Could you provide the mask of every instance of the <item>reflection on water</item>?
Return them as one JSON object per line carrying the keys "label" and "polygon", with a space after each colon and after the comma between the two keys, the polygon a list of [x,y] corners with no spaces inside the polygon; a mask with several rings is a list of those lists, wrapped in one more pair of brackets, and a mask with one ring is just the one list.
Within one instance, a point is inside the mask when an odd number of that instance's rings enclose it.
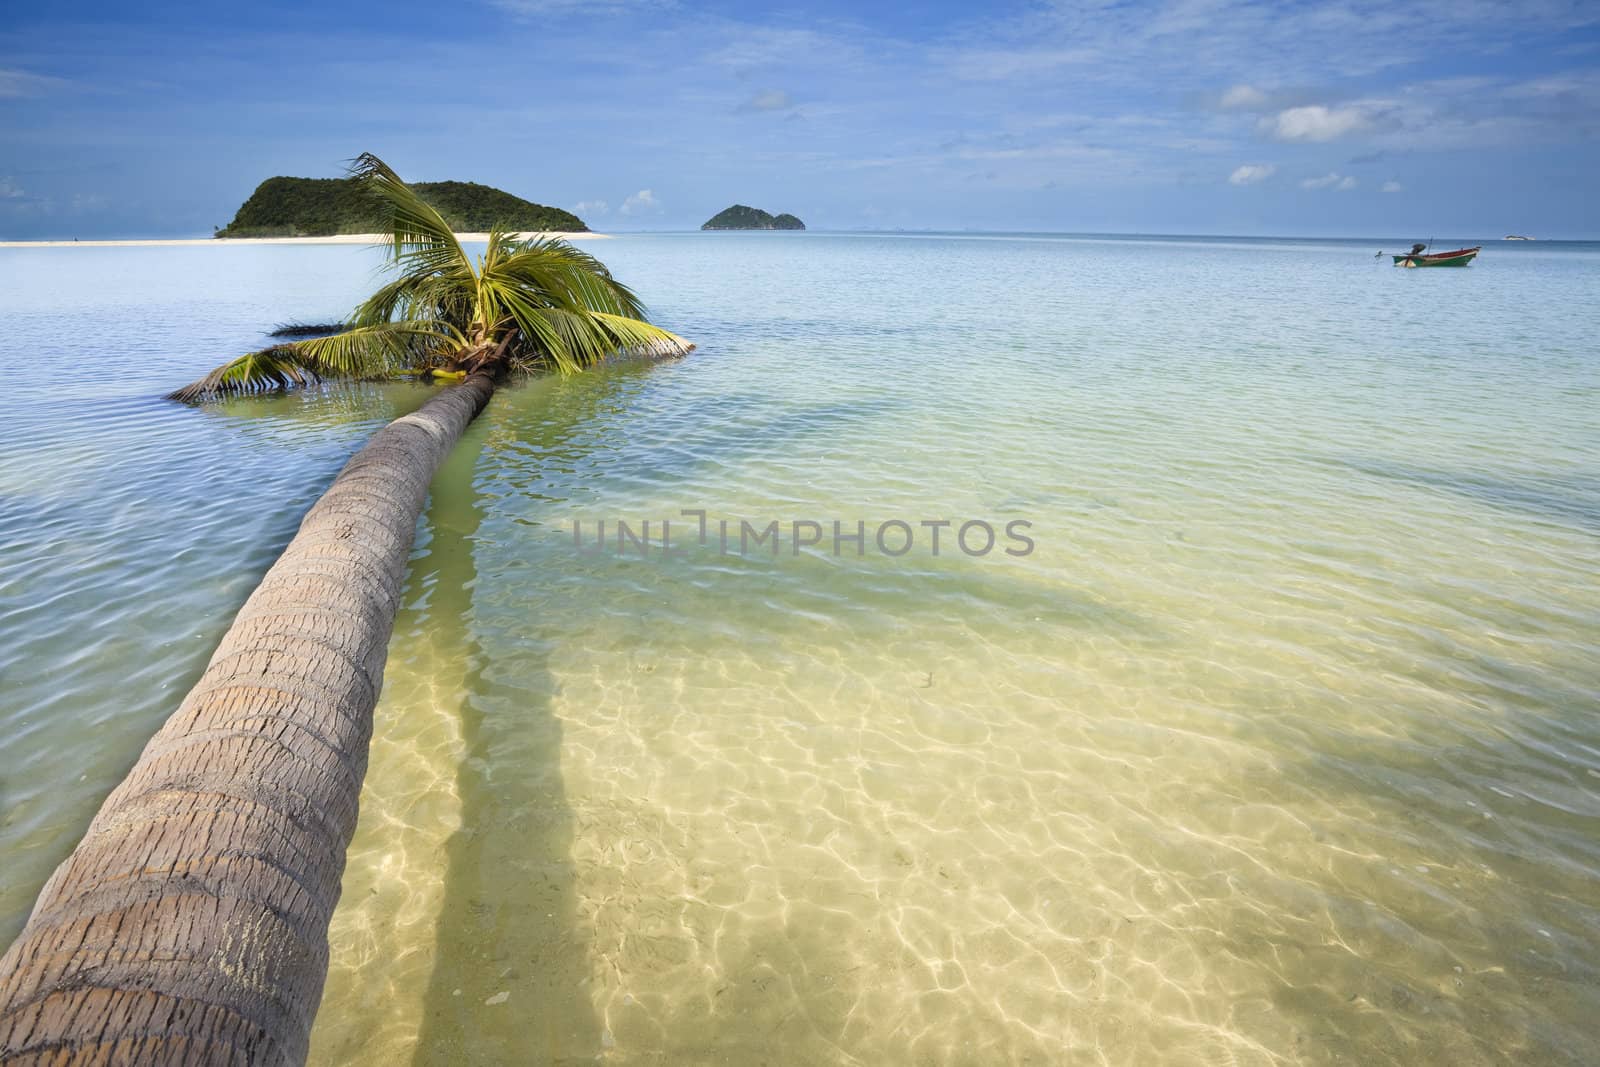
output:
{"label": "reflection on water", "polygon": [[[1591,344],[1600,256],[1594,249],[1496,255],[1461,273],[1376,270],[1365,245],[727,236],[619,238],[606,258],[701,350],[674,364],[634,364],[502,390],[434,484],[394,641],[312,1054],[316,1063],[1582,1064],[1600,1041],[1600,566],[1593,507],[1600,478],[1600,371]],[[21,549],[0,565],[22,613],[7,616],[6,856],[0,899],[15,916],[184,682],[309,500],[378,416],[420,394],[362,390],[195,413],[110,394],[84,423],[57,397],[19,412],[49,449],[9,439],[3,530]],[[571,522],[672,517],[686,507],[735,520],[1029,519],[1039,547],[1029,558],[688,552],[668,559],[575,554]],[[266,321],[324,312],[277,295]]]}

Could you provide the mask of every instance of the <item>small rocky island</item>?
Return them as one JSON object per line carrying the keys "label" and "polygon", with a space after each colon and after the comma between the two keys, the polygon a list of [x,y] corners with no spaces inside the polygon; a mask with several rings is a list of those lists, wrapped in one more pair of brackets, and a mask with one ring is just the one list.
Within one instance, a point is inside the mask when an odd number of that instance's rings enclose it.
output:
{"label": "small rocky island", "polygon": [[725,230],[802,230],[806,228],[803,222],[793,214],[780,214],[775,216],[763,210],[743,205],[736,204],[715,215],[701,226],[702,231]]}

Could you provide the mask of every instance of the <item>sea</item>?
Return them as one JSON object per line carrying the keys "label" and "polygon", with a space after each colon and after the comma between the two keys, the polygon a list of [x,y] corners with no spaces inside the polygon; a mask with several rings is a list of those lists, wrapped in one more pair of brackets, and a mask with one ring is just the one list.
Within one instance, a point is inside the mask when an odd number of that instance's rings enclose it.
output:
{"label": "sea", "polygon": [[[621,360],[575,377],[530,377],[503,386],[439,472],[421,523],[393,639],[312,1049],[312,1063],[1397,1065],[1588,1064],[1600,1050],[1600,243],[1490,241],[1467,269],[1395,270],[1410,237],[1351,240],[811,232],[623,235],[586,245],[697,350],[681,360]],[[383,258],[364,246],[222,245],[0,249],[0,943],[19,931],[41,885],[196,678],[240,605],[343,463],[375,429],[441,387],[367,383],[187,407],[162,396],[291,321],[336,321],[378,282]]]}

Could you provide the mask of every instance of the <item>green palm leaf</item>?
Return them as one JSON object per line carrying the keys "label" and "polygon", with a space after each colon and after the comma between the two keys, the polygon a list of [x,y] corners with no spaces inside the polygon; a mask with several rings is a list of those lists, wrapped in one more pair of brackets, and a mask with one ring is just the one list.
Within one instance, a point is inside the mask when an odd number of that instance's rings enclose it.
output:
{"label": "green palm leaf", "polygon": [[451,228],[437,211],[423,200],[383,161],[370,153],[364,153],[351,164],[350,173],[387,211],[386,237],[393,260],[404,273],[444,271],[456,266],[471,270],[471,263]]}
{"label": "green palm leaf", "polygon": [[315,383],[328,378],[370,378],[387,376],[439,351],[458,348],[464,343],[460,334],[438,323],[405,321],[358,327],[328,336],[299,341],[240,356],[168,396],[172,399],[193,403],[226,395],[262,392]]}
{"label": "green palm leaf", "polygon": [[616,314],[642,320],[646,316],[642,304],[629,288],[615,280],[599,260],[558,238],[535,238],[516,244],[492,262],[485,262],[483,274],[503,284],[517,286],[540,296],[548,305]]}
{"label": "green palm leaf", "polygon": [[334,335],[297,342],[295,346],[322,378],[371,378],[388,376],[436,353],[460,348],[465,340],[460,333],[444,323],[425,320],[404,320],[396,322],[357,327]]}
{"label": "green palm leaf", "polygon": [[513,307],[513,317],[526,343],[514,353],[516,360],[526,366],[547,363],[564,373],[573,373],[619,354],[656,355],[682,355],[693,349],[693,345],[676,335],[641,320],[601,313],[532,306],[517,302]]}
{"label": "green palm leaf", "polygon": [[243,355],[215,369],[199,379],[169,394],[168,399],[194,403],[227,395],[279,390],[294,385],[314,384],[320,377],[293,345],[278,345],[271,348]]}

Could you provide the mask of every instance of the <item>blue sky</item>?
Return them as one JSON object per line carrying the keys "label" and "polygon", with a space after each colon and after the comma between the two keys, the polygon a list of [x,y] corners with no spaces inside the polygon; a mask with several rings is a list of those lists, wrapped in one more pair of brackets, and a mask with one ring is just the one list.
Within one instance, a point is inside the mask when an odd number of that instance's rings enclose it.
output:
{"label": "blue sky", "polygon": [[1336,235],[1600,237],[1600,4],[1592,0],[1333,0],[1311,3],[1234,0],[889,5],[721,3],[662,0],[457,0],[447,3],[34,4],[6,0],[0,27],[0,237],[201,235],[222,224],[261,179],[276,174],[332,176],[355,153],[374,150],[408,178],[476,180],[577,211],[597,230],[688,229],[734,201],[798,214],[812,227]]}

